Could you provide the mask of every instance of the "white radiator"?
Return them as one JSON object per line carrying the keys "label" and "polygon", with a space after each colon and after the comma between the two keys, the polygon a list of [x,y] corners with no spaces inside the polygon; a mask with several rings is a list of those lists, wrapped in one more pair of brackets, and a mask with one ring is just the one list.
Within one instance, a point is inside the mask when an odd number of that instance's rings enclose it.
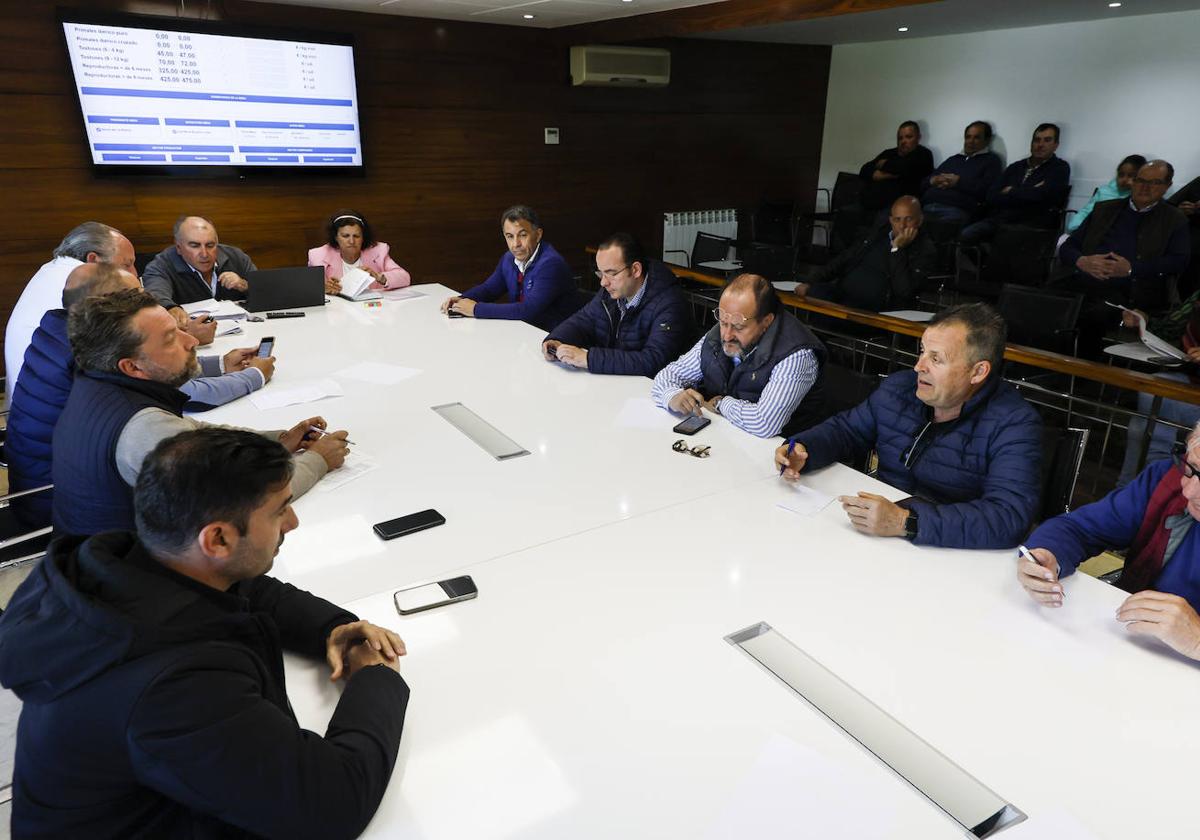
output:
{"label": "white radiator", "polygon": [[664,214],[663,245],[663,262],[686,266],[690,263],[690,257],[698,231],[735,239],[737,235],[737,211],[733,209],[669,212]]}

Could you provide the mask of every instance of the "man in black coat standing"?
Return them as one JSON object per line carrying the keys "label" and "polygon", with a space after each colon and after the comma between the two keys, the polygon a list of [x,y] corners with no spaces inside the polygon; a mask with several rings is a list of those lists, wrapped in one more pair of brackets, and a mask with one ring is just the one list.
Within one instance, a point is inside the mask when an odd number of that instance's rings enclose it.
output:
{"label": "man in black coat standing", "polygon": [[[37,570],[21,585],[0,621],[0,681],[24,701],[17,734],[12,825],[13,838],[233,838],[352,838],[362,833],[382,799],[397,756],[409,691],[398,671],[398,657],[406,651],[399,637],[315,596],[266,576],[285,534],[299,524],[291,505],[292,458],[282,445],[252,432],[210,427],[164,440],[146,459],[135,489],[137,533],[119,532],[56,541]],[[345,688],[324,737],[300,728],[286,696],[282,649],[327,659],[334,679],[345,678]]]}

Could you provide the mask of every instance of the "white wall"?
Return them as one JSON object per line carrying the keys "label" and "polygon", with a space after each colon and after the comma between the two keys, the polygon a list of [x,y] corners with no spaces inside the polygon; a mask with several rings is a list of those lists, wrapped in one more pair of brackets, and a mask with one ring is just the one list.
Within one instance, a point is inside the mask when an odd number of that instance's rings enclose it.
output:
{"label": "white wall", "polygon": [[1200,11],[1185,12],[866,44],[839,45],[833,48],[822,149],[820,186],[832,187],[838,170],[855,171],[880,150],[894,145],[895,128],[905,119],[917,119],[936,163],[961,150],[962,132],[968,122],[980,118],[992,123],[996,136],[992,147],[1008,164],[1027,156],[1033,128],[1040,122],[1056,122],[1063,130],[1058,155],[1072,164],[1072,208],[1084,204],[1095,187],[1111,178],[1120,159],[1131,152],[1166,159],[1176,167],[1175,188],[1200,175]]}

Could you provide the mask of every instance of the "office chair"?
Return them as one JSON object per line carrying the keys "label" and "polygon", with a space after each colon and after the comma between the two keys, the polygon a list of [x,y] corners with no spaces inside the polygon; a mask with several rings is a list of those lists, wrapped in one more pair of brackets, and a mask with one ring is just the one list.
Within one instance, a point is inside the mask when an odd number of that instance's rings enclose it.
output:
{"label": "office chair", "polygon": [[1042,477],[1040,521],[1071,511],[1071,503],[1089,436],[1089,431],[1085,429],[1044,427],[1042,434]]}

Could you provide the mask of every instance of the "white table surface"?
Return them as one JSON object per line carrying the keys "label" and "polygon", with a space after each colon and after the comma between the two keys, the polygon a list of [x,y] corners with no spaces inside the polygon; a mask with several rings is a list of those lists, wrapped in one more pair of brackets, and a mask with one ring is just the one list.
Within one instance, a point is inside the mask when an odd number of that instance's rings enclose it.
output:
{"label": "white table surface", "polygon": [[734,271],[742,268],[743,263],[739,260],[717,260],[698,263],[696,267],[720,271]]}
{"label": "white table surface", "polygon": [[[383,463],[383,467],[331,493],[313,492],[296,503],[301,523],[281,550],[275,573],[401,633],[410,648],[401,670],[413,690],[397,767],[381,809],[364,836],[380,838],[962,838],[958,825],[723,638],[761,620],[769,624],[1030,817],[999,836],[1015,840],[1179,837],[1192,822],[1192,768],[1200,731],[1196,666],[1155,643],[1132,640],[1112,616],[1125,593],[1081,574],[1067,580],[1066,607],[1055,612],[1032,605],[1015,581],[1013,552],[940,551],[854,533],[836,502],[807,518],[775,506],[790,492],[771,469],[772,441],[755,440],[718,419],[693,440],[713,445],[714,457],[702,460],[671,452],[673,417],[639,412],[626,427],[617,423],[628,400],[646,397],[649,380],[573,372],[540,359],[540,332],[520,323],[447,320],[435,311],[446,290],[372,311],[341,300],[304,319],[247,325],[248,334],[223,349],[276,334],[280,387],[332,373],[353,361],[372,358],[425,371],[388,388],[342,380],[346,397],[262,413],[242,400],[205,418],[268,427],[320,412]],[[289,694],[302,725],[323,733],[339,694],[324,665],[288,657]],[[428,408],[459,399],[531,450],[531,456],[496,463]],[[390,593],[404,584],[471,573],[479,598],[406,618],[395,613]],[[447,514],[448,525],[384,544],[370,532],[370,522],[432,506]],[[869,490],[897,498],[899,493],[840,465],[804,480],[829,494]]]}
{"label": "white table surface", "polygon": [[[410,649],[401,669],[413,689],[396,775],[366,837],[461,838],[962,838],[957,825],[723,638],[728,634],[764,620],[1030,817],[999,836],[1015,838],[1168,838],[1191,824],[1194,751],[1200,740],[1196,667],[1159,646],[1132,641],[1113,617],[1124,593],[1082,574],[1068,580],[1065,608],[1045,611],[1028,600],[1015,581],[1013,552],[940,551],[854,533],[836,502],[810,518],[774,506],[789,491],[772,476],[749,485],[536,547],[496,562],[464,567],[480,587],[478,599],[405,618],[395,614],[388,591],[349,605],[358,615],[400,631]],[[289,691],[302,724],[323,732],[338,695],[323,666],[289,659]],[[899,494],[837,465],[805,481],[830,493],[870,490]]]}
{"label": "white table surface", "polygon": [[[303,528],[288,537],[277,559],[274,575],[339,602],[441,575],[448,569],[486,560],[652,510],[692,500],[769,475],[776,439],[760,440],[740,432],[719,417],[687,442],[712,445],[712,456],[703,460],[673,452],[670,445],[681,436],[670,430],[681,419],[651,404],[649,378],[600,376],[543,360],[539,346],[544,333],[522,322],[445,318],[436,309],[450,289],[427,285],[428,296],[372,308],[335,298],[323,309],[308,309],[306,317],[244,324],[245,335],[218,339],[210,353],[256,344],[262,335],[276,335],[277,373],[267,389],[280,389],[317,378],[335,377],[346,396],[261,412],[247,398],[196,416],[204,421],[283,429],[310,415],[323,415],[332,429],[347,428],[356,452],[366,453],[382,467],[336,490],[324,492],[320,484],[294,506]],[[459,400],[530,451],[529,455],[498,462],[433,411],[431,407]],[[447,525],[385,543],[370,530],[374,523],[433,507],[446,516]],[[422,370],[421,374],[392,386],[373,385],[334,375],[352,363],[369,360]]]}

